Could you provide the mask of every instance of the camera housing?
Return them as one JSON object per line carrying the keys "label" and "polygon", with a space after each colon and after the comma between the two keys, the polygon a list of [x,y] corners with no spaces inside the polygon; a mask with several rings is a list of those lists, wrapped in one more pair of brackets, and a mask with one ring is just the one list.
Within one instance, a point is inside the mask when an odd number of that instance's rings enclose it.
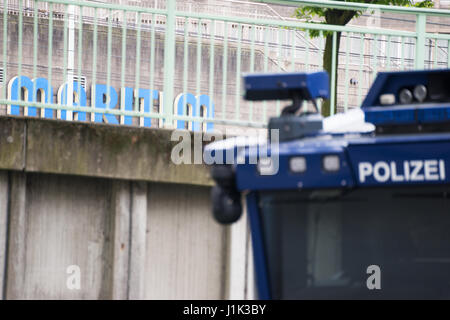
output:
{"label": "camera housing", "polygon": [[310,101],[320,98],[329,99],[329,78],[327,72],[313,72],[311,73],[284,73],[280,74],[268,73],[261,74],[261,73],[244,74],[243,78],[245,90],[244,99],[252,101],[297,99],[301,100]]}
{"label": "camera housing", "polygon": [[[279,117],[274,117],[269,120],[269,138],[273,129],[278,130],[280,141],[286,141],[293,140],[316,133],[322,130],[323,126],[323,119],[319,112],[315,100],[320,98],[325,99],[329,99],[329,78],[327,72],[313,72],[311,73],[256,74],[244,75],[245,93],[244,98],[251,101],[270,100],[284,100],[288,99],[292,100],[292,104],[285,107]],[[302,112],[304,101],[311,102],[316,108],[316,113]]]}

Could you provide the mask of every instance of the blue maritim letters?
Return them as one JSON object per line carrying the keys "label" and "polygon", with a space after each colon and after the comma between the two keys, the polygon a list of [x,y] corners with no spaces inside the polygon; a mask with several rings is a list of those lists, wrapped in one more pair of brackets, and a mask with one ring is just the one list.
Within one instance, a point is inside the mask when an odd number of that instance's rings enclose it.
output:
{"label": "blue maritim letters", "polygon": [[[133,111],[136,98],[141,112],[150,113],[155,102],[162,108],[162,92],[157,90],[141,89],[137,90],[130,87],[121,88],[120,95],[113,86],[108,87],[103,84],[96,84],[91,86],[91,106],[97,108],[114,109],[119,105],[124,111]],[[39,78],[31,79],[25,76],[11,78],[8,84],[8,97],[10,101],[24,100],[29,102],[52,103],[54,90],[46,78]],[[196,96],[190,93],[181,93],[176,97],[173,107],[177,115],[187,115],[195,117],[214,117],[214,104],[208,95],[200,95]],[[67,81],[59,87],[57,94],[57,104],[69,105],[67,92],[73,91],[73,106],[87,106],[87,97],[85,88],[77,81],[73,81],[71,89]],[[96,113],[91,121],[98,122],[105,122],[113,124],[119,124],[132,125],[132,116],[120,116],[118,120],[114,114]],[[24,108],[24,116],[38,116],[39,108],[28,106]],[[7,106],[7,113],[13,115],[20,115],[20,106],[12,104]],[[87,121],[86,112],[73,111],[73,119],[80,121]],[[53,110],[49,108],[43,108],[39,111],[42,118],[53,118]],[[64,120],[71,120],[67,110],[58,110],[56,118]],[[139,126],[151,127],[151,117],[140,117]],[[194,131],[200,131],[202,127],[201,122],[189,122],[189,128]],[[176,128],[185,128],[186,120],[176,120]],[[206,123],[206,130],[211,132],[214,123]]]}

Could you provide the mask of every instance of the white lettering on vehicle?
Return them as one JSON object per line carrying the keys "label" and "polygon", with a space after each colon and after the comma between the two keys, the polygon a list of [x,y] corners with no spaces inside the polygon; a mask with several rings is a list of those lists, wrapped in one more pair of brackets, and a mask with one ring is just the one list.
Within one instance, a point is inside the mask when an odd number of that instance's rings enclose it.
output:
{"label": "white lettering on vehicle", "polygon": [[392,182],[441,181],[446,180],[445,163],[443,159],[430,159],[428,160],[408,160],[401,163],[394,161],[387,162],[383,161],[379,161],[374,163],[366,162],[360,162],[358,166],[359,181],[364,184],[368,178],[371,177],[377,182],[381,183]]}

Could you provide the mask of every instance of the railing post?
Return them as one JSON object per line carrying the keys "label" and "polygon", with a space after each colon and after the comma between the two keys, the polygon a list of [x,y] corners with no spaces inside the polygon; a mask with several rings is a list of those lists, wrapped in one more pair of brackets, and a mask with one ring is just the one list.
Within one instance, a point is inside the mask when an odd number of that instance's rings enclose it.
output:
{"label": "railing post", "polygon": [[416,25],[416,33],[417,37],[416,46],[416,51],[415,68],[418,69],[424,69],[425,63],[425,48],[426,20],[426,15],[424,14],[417,14]]}
{"label": "railing post", "polygon": [[336,81],[337,65],[337,61],[339,54],[337,47],[337,33],[333,31],[332,40],[332,61],[331,72],[330,103],[330,115],[334,115],[335,111],[334,113],[336,102],[336,95],[337,85]]}
{"label": "railing post", "polygon": [[166,6],[167,14],[166,25],[164,59],[164,88],[163,105],[164,127],[169,128],[173,127],[173,108],[174,86],[175,52],[175,20],[176,0],[167,0]]}

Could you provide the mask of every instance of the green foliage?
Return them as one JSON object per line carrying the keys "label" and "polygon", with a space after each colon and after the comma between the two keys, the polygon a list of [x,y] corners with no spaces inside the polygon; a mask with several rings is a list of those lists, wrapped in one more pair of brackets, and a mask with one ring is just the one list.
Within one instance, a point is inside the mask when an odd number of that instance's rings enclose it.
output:
{"label": "green foliage", "polygon": [[414,7],[423,8],[432,8],[434,7],[434,3],[430,0],[424,0],[426,1],[422,1],[417,3],[413,5]]}
{"label": "green foliage", "polygon": [[[329,24],[346,25],[351,19],[359,16],[365,12],[363,11],[342,10],[329,8],[308,6],[307,6],[297,8],[294,14],[294,17],[298,18],[310,23],[322,23]],[[409,7],[432,8],[434,5],[431,0],[426,0],[415,3],[410,0],[366,0],[368,1],[360,0],[339,0],[337,1],[360,3],[365,3],[385,5],[404,6]],[[316,31],[310,31],[310,36],[316,37],[320,34]]]}

